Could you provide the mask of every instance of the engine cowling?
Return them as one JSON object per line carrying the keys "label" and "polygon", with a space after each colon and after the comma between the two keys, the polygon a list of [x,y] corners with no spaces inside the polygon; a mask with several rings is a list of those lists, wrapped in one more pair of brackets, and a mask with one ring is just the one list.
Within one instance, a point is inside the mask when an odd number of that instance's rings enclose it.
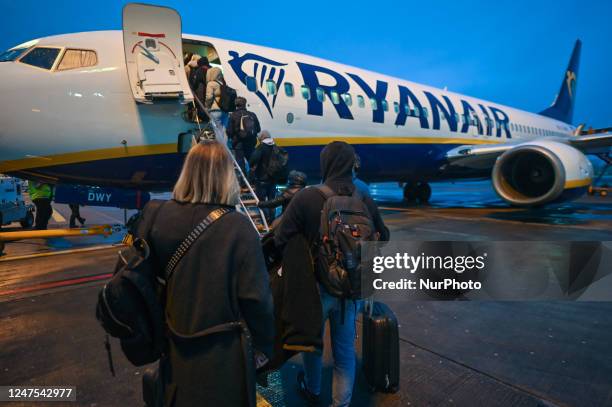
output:
{"label": "engine cowling", "polygon": [[592,180],[593,174],[592,164],[583,153],[569,145],[554,141],[534,141],[518,145],[499,156],[493,168],[492,177],[493,186],[498,195],[508,203],[518,206],[536,206],[575,199],[585,193]]}

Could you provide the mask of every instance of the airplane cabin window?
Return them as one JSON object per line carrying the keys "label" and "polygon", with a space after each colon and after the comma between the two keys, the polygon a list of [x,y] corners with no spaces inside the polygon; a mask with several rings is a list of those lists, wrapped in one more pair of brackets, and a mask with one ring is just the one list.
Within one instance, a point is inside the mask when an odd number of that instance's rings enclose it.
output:
{"label": "airplane cabin window", "polygon": [[347,106],[351,106],[352,104],[352,98],[351,94],[347,93],[341,94],[342,98]]}
{"label": "airplane cabin window", "polygon": [[270,95],[275,95],[277,92],[276,84],[274,81],[270,80],[266,80],[266,85],[267,93]]}
{"label": "airplane cabin window", "polygon": [[395,102],[393,103],[394,107],[394,111],[395,113],[399,113],[399,103],[397,102]]}
{"label": "airplane cabin window", "polygon": [[403,105],[404,111],[405,113],[410,116],[411,114],[411,109],[409,107],[408,103],[406,103]]}
{"label": "airplane cabin window", "polygon": [[423,117],[428,118],[428,109],[426,107],[422,107],[422,111]]}
{"label": "airplane cabin window", "polygon": [[37,47],[32,50],[19,60],[21,61],[19,62],[30,65],[44,69],[49,70],[53,67],[55,61],[61,49],[57,48]]}
{"label": "airplane cabin window", "polygon": [[358,105],[360,108],[364,108],[365,106],[365,101],[363,96],[362,95],[358,95],[357,98]]}
{"label": "airplane cabin window", "polygon": [[370,98],[370,103],[372,110],[376,110],[378,109],[378,105],[376,99],[372,98]]}
{"label": "airplane cabin window", "polygon": [[315,89],[316,93],[316,97],[319,102],[324,102],[325,100],[325,93],[323,89],[319,87],[318,87]]}
{"label": "airplane cabin window", "polygon": [[416,106],[413,110],[413,114],[415,117],[419,117],[421,113],[421,110],[417,107]]}
{"label": "airplane cabin window", "polygon": [[331,91],[330,93],[330,97],[333,104],[338,105],[340,102],[340,95],[335,91]]}
{"label": "airplane cabin window", "polygon": [[250,92],[254,92],[257,91],[257,82],[255,77],[247,76],[246,79],[246,84],[247,88]]}
{"label": "airplane cabin window", "polygon": [[284,86],[286,96],[291,97],[295,96],[294,95],[294,89],[292,83],[287,82]]}
{"label": "airplane cabin window", "polygon": [[388,111],[388,104],[387,100],[382,100],[382,107],[384,112]]}
{"label": "airplane cabin window", "polygon": [[303,99],[308,100],[310,100],[311,97],[310,88],[304,85],[302,85],[301,88],[301,92]]}
{"label": "airplane cabin window", "polygon": [[86,67],[94,66],[98,63],[96,51],[90,50],[67,49],[64,54],[58,66],[57,70],[67,70]]}

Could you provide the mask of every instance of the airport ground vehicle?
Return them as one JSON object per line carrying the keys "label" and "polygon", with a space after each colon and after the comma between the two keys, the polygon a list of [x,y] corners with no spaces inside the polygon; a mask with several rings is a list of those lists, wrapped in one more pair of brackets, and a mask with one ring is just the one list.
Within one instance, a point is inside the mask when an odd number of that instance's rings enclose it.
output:
{"label": "airport ground vehicle", "polygon": [[32,204],[26,204],[23,198],[22,191],[22,181],[17,178],[11,177],[0,176],[0,228],[5,225],[15,222],[19,222],[23,228],[28,228],[32,227],[34,219],[33,212],[34,208]]}

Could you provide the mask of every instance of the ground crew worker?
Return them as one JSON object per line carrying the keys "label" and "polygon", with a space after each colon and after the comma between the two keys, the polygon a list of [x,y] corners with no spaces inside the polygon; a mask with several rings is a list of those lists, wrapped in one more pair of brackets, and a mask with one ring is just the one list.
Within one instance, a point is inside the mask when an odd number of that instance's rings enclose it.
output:
{"label": "ground crew worker", "polygon": [[53,186],[47,183],[42,183],[34,181],[29,181],[28,188],[30,197],[36,208],[35,224],[34,228],[38,230],[46,230],[52,214],[51,202],[53,198]]}
{"label": "ground crew worker", "polygon": [[76,220],[78,220],[82,227],[83,226],[84,226],[86,219],[81,216],[80,211],[80,205],[78,204],[69,204],[71,211],[70,221],[69,222],[70,228],[76,228]]}

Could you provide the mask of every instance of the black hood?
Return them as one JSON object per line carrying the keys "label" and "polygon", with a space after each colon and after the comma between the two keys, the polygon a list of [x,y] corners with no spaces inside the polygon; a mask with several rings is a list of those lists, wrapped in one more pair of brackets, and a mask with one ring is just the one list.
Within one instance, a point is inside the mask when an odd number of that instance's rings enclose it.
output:
{"label": "black hood", "polygon": [[320,155],[320,165],[323,182],[336,181],[346,181],[351,182],[355,160],[355,152],[352,146],[345,142],[335,141],[326,146],[322,151]]}
{"label": "black hood", "polygon": [[246,104],[247,102],[245,98],[241,97],[237,97],[235,100],[235,105],[236,109],[241,110],[245,110],[246,108]]}

